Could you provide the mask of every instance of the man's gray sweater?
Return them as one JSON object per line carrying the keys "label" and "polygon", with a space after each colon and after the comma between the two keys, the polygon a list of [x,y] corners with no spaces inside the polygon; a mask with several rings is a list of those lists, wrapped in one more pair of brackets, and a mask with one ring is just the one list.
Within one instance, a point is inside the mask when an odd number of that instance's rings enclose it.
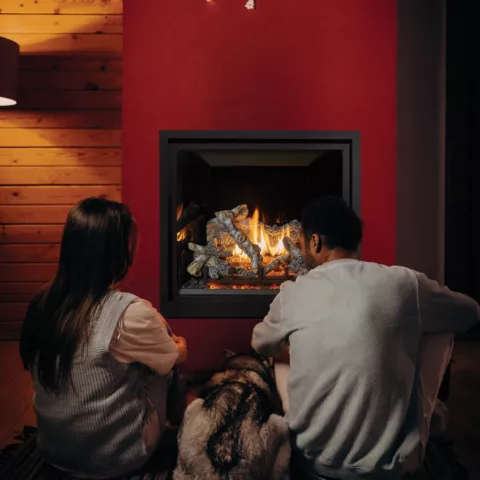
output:
{"label": "man's gray sweater", "polygon": [[311,460],[317,473],[331,478],[348,479],[399,479],[404,474],[404,464],[419,452],[419,445],[425,421],[422,403],[422,388],[418,368],[420,338],[424,333],[459,332],[469,329],[480,319],[480,307],[472,299],[444,288],[423,275],[403,267],[390,267],[353,260],[338,260],[316,268],[294,282],[284,283],[267,316],[254,330],[252,346],[260,354],[271,356],[279,355],[289,343],[291,371],[288,388],[290,406],[286,418],[292,431],[294,448]]}

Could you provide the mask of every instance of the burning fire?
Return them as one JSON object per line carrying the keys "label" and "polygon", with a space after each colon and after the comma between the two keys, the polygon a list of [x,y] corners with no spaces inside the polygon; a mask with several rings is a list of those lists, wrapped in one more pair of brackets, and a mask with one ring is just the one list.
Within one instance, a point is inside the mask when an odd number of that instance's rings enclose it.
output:
{"label": "burning fire", "polygon": [[[190,235],[189,226],[190,225],[188,225],[176,233],[177,242],[183,241]],[[183,212],[184,207],[182,203],[177,206],[176,215],[176,220],[178,221]]]}
{"label": "burning fire", "polygon": [[[288,237],[290,233],[288,227],[278,227],[282,230],[275,236],[278,240],[272,245],[271,239],[265,231],[265,227],[263,222],[259,222],[260,214],[259,210],[255,209],[249,225],[248,239],[254,244],[259,246],[263,257],[267,256],[276,257],[286,253],[287,252],[283,244],[283,238]],[[249,260],[248,256],[236,245],[232,253],[234,257],[238,257],[243,260]]]}

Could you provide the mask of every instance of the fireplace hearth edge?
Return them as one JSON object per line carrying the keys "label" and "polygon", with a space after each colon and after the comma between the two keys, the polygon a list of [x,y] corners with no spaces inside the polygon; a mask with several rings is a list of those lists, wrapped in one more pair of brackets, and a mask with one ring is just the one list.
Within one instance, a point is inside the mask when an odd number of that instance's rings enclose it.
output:
{"label": "fireplace hearth edge", "polygon": [[[189,318],[193,319],[212,318],[262,318],[268,311],[269,305],[279,290],[193,290],[184,295],[177,284],[178,270],[177,260],[176,211],[179,202],[177,198],[177,170],[178,152],[183,149],[250,150],[286,150],[291,151],[314,150],[322,151],[329,150],[341,151],[343,168],[342,195],[360,215],[360,133],[356,131],[160,131],[160,311],[167,318]],[[320,190],[316,196],[322,195]]]}

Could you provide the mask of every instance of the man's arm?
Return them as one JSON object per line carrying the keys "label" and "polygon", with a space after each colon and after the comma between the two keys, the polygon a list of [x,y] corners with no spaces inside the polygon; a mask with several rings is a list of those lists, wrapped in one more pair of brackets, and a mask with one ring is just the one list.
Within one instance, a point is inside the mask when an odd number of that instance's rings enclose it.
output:
{"label": "man's arm", "polygon": [[423,274],[417,274],[418,284],[418,299],[421,319],[422,331],[425,333],[459,333],[467,331],[480,321],[480,307],[476,301],[469,297],[460,293],[454,292],[446,287],[442,287],[438,282],[431,280]]}
{"label": "man's arm", "polygon": [[274,357],[284,352],[288,345],[282,325],[282,290],[273,301],[270,306],[269,312],[263,321],[254,327],[252,339],[252,348],[258,353],[265,356]]}

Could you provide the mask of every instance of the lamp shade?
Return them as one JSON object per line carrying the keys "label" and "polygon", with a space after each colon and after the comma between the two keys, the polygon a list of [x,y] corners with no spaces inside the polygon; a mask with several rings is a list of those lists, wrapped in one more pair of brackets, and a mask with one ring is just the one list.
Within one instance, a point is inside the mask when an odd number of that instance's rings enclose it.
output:
{"label": "lamp shade", "polygon": [[10,40],[0,36],[0,106],[11,106],[17,103],[19,65],[20,51],[18,44]]}

